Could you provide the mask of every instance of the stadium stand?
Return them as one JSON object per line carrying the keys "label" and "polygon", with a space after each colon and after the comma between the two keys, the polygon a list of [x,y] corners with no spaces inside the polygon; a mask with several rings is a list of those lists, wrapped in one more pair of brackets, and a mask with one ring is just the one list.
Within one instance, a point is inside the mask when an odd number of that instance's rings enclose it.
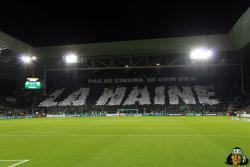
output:
{"label": "stadium stand", "polygon": [[[78,72],[77,78],[71,79],[74,84],[62,81],[66,80],[70,80],[71,75],[65,75],[64,78],[61,71],[55,79],[50,90],[49,96],[39,103],[38,110],[43,110],[46,114],[55,113],[64,113],[68,114],[96,112],[97,113],[115,113],[120,109],[137,109],[141,113],[181,113],[196,112],[200,113],[223,112],[228,111],[228,106],[235,98],[240,96],[241,94],[235,85],[237,85],[234,75],[224,75],[228,69],[224,68],[215,70],[211,69],[187,70],[179,74],[180,69],[160,69],[162,70],[154,69],[115,70],[87,72]],[[234,104],[233,109],[241,107]]]}

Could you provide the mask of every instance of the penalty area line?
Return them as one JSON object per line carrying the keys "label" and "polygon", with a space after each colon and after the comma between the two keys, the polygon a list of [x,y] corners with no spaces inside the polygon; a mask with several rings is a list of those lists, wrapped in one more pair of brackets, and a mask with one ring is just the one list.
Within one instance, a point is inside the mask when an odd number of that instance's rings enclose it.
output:
{"label": "penalty area line", "polygon": [[14,164],[7,167],[15,167],[19,165],[30,161],[31,160],[0,160],[0,162],[17,162]]}

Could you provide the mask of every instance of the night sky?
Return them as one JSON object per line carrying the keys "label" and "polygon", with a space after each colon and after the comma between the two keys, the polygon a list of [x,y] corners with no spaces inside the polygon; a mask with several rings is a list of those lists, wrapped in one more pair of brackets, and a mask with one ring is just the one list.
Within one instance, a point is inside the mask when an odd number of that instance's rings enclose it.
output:
{"label": "night sky", "polygon": [[42,2],[34,1],[20,1],[13,3],[1,3],[0,14],[0,30],[5,32],[25,42],[34,46],[46,46],[95,42],[141,39],[154,38],[171,37],[223,33],[228,32],[241,15],[246,11],[250,4],[250,0],[242,0],[228,1],[224,2],[219,0],[215,1],[202,0],[194,2],[184,0],[179,2],[176,0],[171,2],[153,0],[149,1],[126,1],[119,0],[114,2],[102,1],[84,1],[78,2],[61,0],[56,3],[41,1]]}

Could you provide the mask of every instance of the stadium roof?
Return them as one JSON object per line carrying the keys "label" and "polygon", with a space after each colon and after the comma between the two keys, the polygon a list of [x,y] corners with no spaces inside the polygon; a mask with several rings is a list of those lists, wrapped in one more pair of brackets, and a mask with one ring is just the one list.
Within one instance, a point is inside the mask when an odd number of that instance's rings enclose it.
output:
{"label": "stadium roof", "polygon": [[105,1],[98,1],[94,0],[90,1],[78,2],[74,1],[57,3],[44,1],[38,2],[7,2],[3,4],[0,13],[0,29],[4,32],[20,40],[33,46],[53,46],[71,44],[75,44],[118,41],[144,39],[161,38],[178,37],[204,35],[223,34],[228,32],[243,13],[246,11],[250,4],[249,0],[225,1],[216,1],[210,0],[181,2],[177,1],[132,1],[128,0],[123,2]]}
{"label": "stadium roof", "polygon": [[85,54],[82,56],[110,56],[115,55],[119,56],[126,55],[138,55],[153,54],[151,55],[158,54],[178,54],[189,53],[191,49],[202,46],[206,47],[215,48],[219,51],[231,51],[236,50],[235,46],[229,38],[227,34],[217,34],[219,35],[199,36],[172,38],[147,39],[143,40],[120,41],[114,42],[96,43],[76,45],[68,45],[64,46],[48,47],[36,48],[37,52],[42,55],[49,55],[60,56],[64,54],[68,51],[72,51],[81,54]]}
{"label": "stadium roof", "polygon": [[194,47],[206,46],[207,47],[215,48],[220,51],[230,51],[239,50],[243,48],[249,44],[250,40],[250,21],[250,8],[248,8],[246,12],[242,15],[236,23],[228,33],[224,34],[197,36],[184,37],[170,38],[146,39],[142,40],[120,41],[114,42],[92,43],[75,45],[69,45],[50,47],[33,47],[0,31],[0,45],[8,48],[17,53],[26,52],[37,52],[35,53],[42,57],[45,56],[60,56],[67,51],[71,51],[78,52],[87,56],[117,55],[129,54],[130,55],[139,54],[162,53],[166,54],[171,53],[187,53]]}

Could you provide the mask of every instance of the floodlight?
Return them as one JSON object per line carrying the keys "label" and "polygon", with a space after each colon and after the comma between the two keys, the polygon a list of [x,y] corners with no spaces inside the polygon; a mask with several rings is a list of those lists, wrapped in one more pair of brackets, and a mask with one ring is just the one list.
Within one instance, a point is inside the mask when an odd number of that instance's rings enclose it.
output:
{"label": "floodlight", "polygon": [[212,57],[213,53],[211,49],[207,49],[201,48],[200,49],[196,49],[192,51],[190,55],[190,59],[195,60],[202,60],[200,61],[208,60]]}
{"label": "floodlight", "polygon": [[33,56],[29,54],[23,54],[19,57],[21,61],[21,62],[25,64],[29,64],[38,59],[37,58],[36,56]]}
{"label": "floodlight", "polygon": [[68,64],[77,63],[78,62],[78,58],[77,55],[76,55],[72,53],[68,54],[65,56],[65,62]]}
{"label": "floodlight", "polygon": [[32,60],[30,56],[23,55],[22,57],[21,55],[21,61],[26,64],[32,63],[31,62]]}
{"label": "floodlight", "polygon": [[156,63],[156,66],[160,66],[160,63]]}

